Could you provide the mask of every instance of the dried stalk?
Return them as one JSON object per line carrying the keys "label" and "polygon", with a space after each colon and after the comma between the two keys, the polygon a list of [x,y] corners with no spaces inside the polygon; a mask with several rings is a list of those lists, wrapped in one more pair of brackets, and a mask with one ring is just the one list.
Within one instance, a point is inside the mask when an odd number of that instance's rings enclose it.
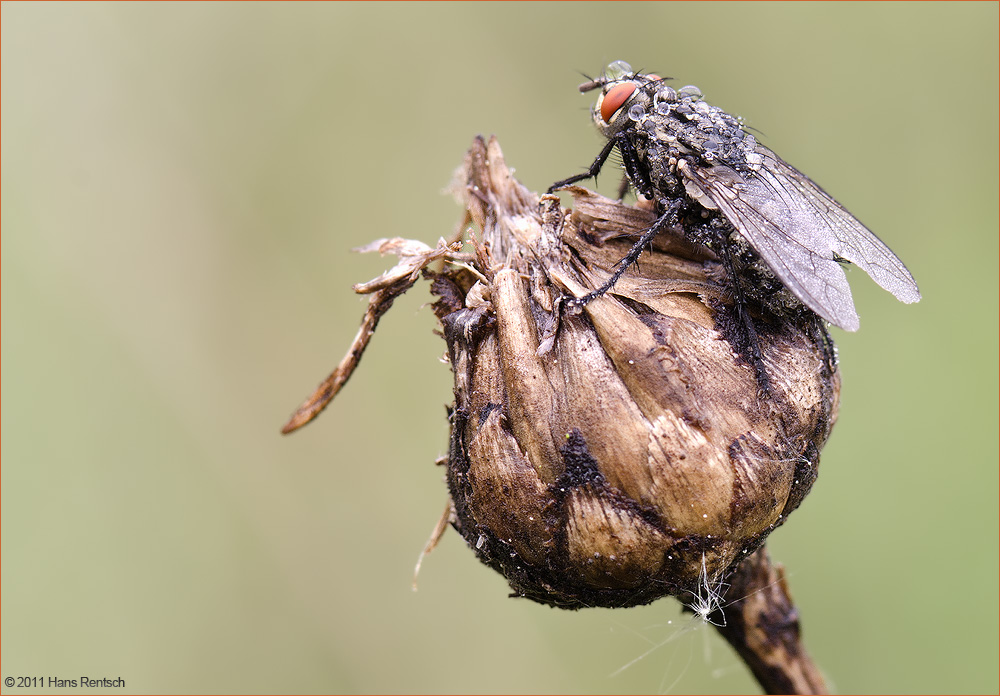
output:
{"label": "dried stalk", "polygon": [[828,690],[821,672],[806,651],[802,642],[798,612],[791,599],[782,565],[772,563],[764,547],[742,562],[728,581],[724,614],[720,611],[708,616],[714,627],[732,646],[747,665],[767,694],[827,694]]}

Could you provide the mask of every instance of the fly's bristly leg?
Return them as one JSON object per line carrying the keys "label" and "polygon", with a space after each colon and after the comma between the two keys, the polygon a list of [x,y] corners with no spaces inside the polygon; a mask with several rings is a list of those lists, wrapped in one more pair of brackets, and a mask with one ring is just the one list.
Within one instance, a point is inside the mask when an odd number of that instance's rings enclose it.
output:
{"label": "fly's bristly leg", "polygon": [[608,140],[604,147],[586,172],[568,178],[557,182],[550,186],[546,193],[551,194],[556,190],[577,182],[593,178],[597,176],[617,143],[616,139],[613,138]]}
{"label": "fly's bristly leg", "polygon": [[630,267],[637,262],[642,253],[651,243],[658,233],[677,223],[678,212],[684,203],[680,200],[675,200],[668,207],[657,219],[650,228],[646,230],[630,249],[626,255],[618,262],[617,268],[609,279],[599,288],[581,297],[570,300],[569,305],[581,307],[610,290]]}

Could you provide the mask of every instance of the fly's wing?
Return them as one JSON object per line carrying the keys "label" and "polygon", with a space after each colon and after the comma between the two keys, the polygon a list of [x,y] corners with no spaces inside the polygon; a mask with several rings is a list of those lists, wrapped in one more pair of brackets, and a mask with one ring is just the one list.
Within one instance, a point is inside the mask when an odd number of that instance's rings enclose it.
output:
{"label": "fly's wing", "polygon": [[804,244],[786,231],[798,226],[814,224],[811,217],[802,213],[800,204],[782,185],[775,186],[774,177],[745,179],[728,167],[718,165],[706,170],[696,170],[690,167],[679,168],[688,183],[701,190],[702,195],[696,197],[704,204],[707,197],[751,245],[786,287],[803,303],[826,320],[849,331],[858,330],[859,322],[846,275],[831,253],[821,256],[813,250],[814,244],[808,238]]}
{"label": "fly's wing", "polygon": [[768,150],[757,146],[760,153],[765,159],[763,166],[773,172],[777,179],[791,183],[805,201],[818,220],[827,224],[832,235],[831,248],[839,256],[852,262],[866,272],[879,285],[905,304],[920,301],[921,296],[913,277],[899,258],[875,235],[809,178]]}
{"label": "fly's wing", "polygon": [[848,331],[858,330],[859,322],[847,280],[837,258],[854,262],[882,286],[904,302],[914,302],[920,298],[916,285],[903,264],[881,241],[813,182],[765,148],[758,146],[757,151],[763,159],[759,170],[743,176],[723,164],[702,170],[685,165],[679,168],[687,183],[712,201],[753,247],[776,275],[794,295],[823,318]]}

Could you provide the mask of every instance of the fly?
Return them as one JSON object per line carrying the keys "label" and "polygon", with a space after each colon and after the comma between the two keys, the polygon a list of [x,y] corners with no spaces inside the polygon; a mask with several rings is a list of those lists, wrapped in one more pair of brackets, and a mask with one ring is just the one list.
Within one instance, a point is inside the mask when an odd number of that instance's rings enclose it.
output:
{"label": "fly", "polygon": [[[832,324],[851,332],[859,329],[859,320],[842,263],[854,263],[903,303],[914,303],[922,297],[912,276],[895,254],[860,222],[817,185],[747,133],[737,118],[704,101],[697,87],[672,88],[658,75],[632,71],[627,62],[611,62],[603,76],[579,86],[581,93],[601,89],[593,113],[594,122],[608,141],[587,172],[555,183],[548,192],[597,175],[614,148],[619,149],[629,184],[642,196],[655,202],[659,217],[631,249],[605,285],[577,301],[582,304],[608,291],[659,232],[674,227],[694,214],[716,222],[693,235],[719,252],[733,283],[740,315],[747,327],[749,341],[755,362],[760,359],[756,333],[746,311],[730,243],[733,230],[751,247],[779,281],[804,305]],[[717,211],[727,224],[718,224],[718,216],[704,211]]]}

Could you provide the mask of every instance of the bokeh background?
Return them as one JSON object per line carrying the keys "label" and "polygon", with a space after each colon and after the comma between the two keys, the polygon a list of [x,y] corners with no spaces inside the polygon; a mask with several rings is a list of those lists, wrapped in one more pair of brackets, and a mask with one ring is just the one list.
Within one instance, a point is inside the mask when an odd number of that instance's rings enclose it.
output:
{"label": "bokeh background", "polygon": [[475,134],[497,134],[520,179],[537,190],[588,165],[602,144],[575,85],[616,58],[700,86],[710,101],[744,117],[767,145],[818,181],[882,237],[911,268],[925,296],[918,305],[902,306],[858,272],[851,275],[863,329],[854,335],[836,329],[844,383],[841,414],[810,498],[768,542],[773,556],[786,564],[810,651],[841,692],[994,692],[998,690],[998,48],[996,3],[336,4],[3,4],[2,15],[2,677],[124,677],[127,692],[757,692],[741,661],[710,630],[688,628],[673,599],[636,609],[565,612],[507,598],[507,586],[450,532],[424,564],[417,593],[410,590],[414,562],[447,500],[441,472],[433,463],[446,449],[450,376],[422,284],[392,307],[352,381],[318,422],[288,438],[278,428],[347,350],[365,305],[350,289],[392,263],[349,251],[373,238],[398,235],[433,242],[452,231],[460,212],[443,190]]}

